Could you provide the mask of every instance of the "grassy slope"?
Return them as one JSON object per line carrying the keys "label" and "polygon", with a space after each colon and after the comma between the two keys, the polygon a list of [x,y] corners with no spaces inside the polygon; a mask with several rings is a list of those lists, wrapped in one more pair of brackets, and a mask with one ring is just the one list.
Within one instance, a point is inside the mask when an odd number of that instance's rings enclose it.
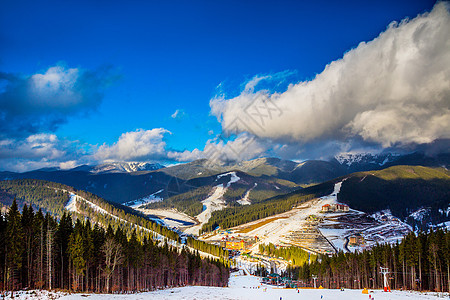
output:
{"label": "grassy slope", "polygon": [[385,209],[390,209],[395,216],[405,219],[411,212],[423,207],[431,208],[430,216],[423,221],[427,222],[438,223],[448,220],[443,215],[439,213],[439,209],[444,209],[448,207],[450,202],[450,172],[443,168],[432,168],[420,166],[407,166],[402,165],[388,168],[380,171],[362,172],[349,175],[342,185],[341,190],[338,196],[338,200],[348,204],[353,208],[364,211],[369,213]]}

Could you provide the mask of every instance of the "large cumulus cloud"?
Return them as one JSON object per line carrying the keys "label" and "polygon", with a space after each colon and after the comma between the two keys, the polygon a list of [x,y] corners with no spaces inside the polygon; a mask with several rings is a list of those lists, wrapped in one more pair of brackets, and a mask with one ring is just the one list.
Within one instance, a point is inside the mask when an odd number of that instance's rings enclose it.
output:
{"label": "large cumulus cloud", "polygon": [[118,141],[111,145],[104,144],[99,147],[94,155],[94,158],[99,161],[139,161],[160,160],[166,158],[166,144],[163,137],[171,132],[163,128],[155,128],[150,130],[138,129],[139,130],[124,133],[119,137]]}
{"label": "large cumulus cloud", "polygon": [[431,12],[420,15],[413,19],[390,24],[386,31],[370,42],[364,43],[344,54],[343,58],[330,63],[325,69],[312,80],[292,84],[283,93],[272,93],[267,90],[254,91],[254,85],[267,78],[258,77],[238,96],[234,98],[216,97],[210,101],[211,111],[222,124],[223,129],[236,133],[243,132],[250,132],[258,137],[271,139],[284,143],[306,144],[321,141],[333,141],[347,142],[353,139],[379,144],[383,147],[428,143],[436,139],[450,138],[450,56],[450,17],[447,4],[441,2],[436,5]]}
{"label": "large cumulus cloud", "polygon": [[219,164],[251,159],[264,154],[270,147],[270,143],[266,141],[262,141],[247,133],[243,133],[233,138],[226,139],[219,136],[208,140],[202,150],[198,149],[181,151],[168,151],[167,158],[172,160],[184,162],[205,158]]}

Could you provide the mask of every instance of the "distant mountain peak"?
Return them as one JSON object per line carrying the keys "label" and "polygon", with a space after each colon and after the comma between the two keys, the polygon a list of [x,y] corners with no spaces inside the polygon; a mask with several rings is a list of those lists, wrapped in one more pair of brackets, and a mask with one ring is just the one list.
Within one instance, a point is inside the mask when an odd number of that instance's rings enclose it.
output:
{"label": "distant mountain peak", "polygon": [[98,165],[92,168],[91,171],[93,173],[128,173],[140,171],[151,171],[160,169],[165,167],[159,163],[137,162],[112,162],[110,163],[106,163]]}
{"label": "distant mountain peak", "polygon": [[347,167],[351,167],[354,165],[359,165],[366,164],[370,165],[383,166],[388,163],[393,162],[400,155],[395,153],[388,153],[374,154],[366,152],[354,153],[351,152],[347,153],[342,153],[334,157],[341,165],[346,165]]}

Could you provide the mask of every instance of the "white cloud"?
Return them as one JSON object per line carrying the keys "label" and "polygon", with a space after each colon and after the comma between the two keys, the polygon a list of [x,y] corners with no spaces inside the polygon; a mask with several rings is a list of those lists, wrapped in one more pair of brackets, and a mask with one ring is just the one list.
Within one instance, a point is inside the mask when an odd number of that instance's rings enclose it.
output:
{"label": "white cloud", "polygon": [[89,157],[83,149],[85,145],[82,145],[77,141],[60,140],[56,135],[52,134],[41,133],[29,136],[23,139],[8,139],[0,140],[0,162],[1,170],[6,170],[22,172],[45,167],[54,167],[59,166],[63,168],[69,168],[71,164],[74,166],[90,162]]}
{"label": "white cloud", "polygon": [[46,134],[42,133],[40,134],[32,135],[23,140],[4,140],[0,141],[0,159],[13,158],[18,158],[37,159],[41,158],[47,160],[57,160],[64,156],[66,152],[62,143],[54,134]]}
{"label": "white cloud", "polygon": [[223,140],[219,138],[216,138],[208,140],[203,150],[195,149],[192,151],[185,150],[184,152],[168,151],[168,158],[179,161],[189,161],[204,158],[221,163],[225,162],[247,160],[263,154],[268,150],[268,144],[259,140],[251,135],[246,133],[238,135],[235,139],[227,140]]}
{"label": "white cloud", "polygon": [[380,144],[384,147],[414,143],[428,143],[439,138],[450,138],[450,37],[450,15],[445,3],[439,2],[431,12],[400,23],[393,23],[375,39],[347,52],[342,58],[331,63],[312,80],[290,85],[284,93],[271,93],[266,90],[254,91],[255,86],[267,79],[266,77],[255,77],[238,97],[230,99],[219,97],[210,100],[211,112],[221,122],[224,130],[234,132],[250,132],[261,138],[266,138],[285,143],[296,143],[302,145],[319,141],[337,141],[346,142],[353,139],[362,139],[367,142]]}
{"label": "white cloud", "polygon": [[166,144],[163,140],[165,134],[170,134],[170,131],[163,128],[156,128],[149,130],[139,129],[135,131],[123,133],[119,138],[117,142],[112,145],[103,144],[98,149],[94,155],[94,158],[100,161],[141,161],[164,158],[166,155],[166,149],[165,151]]}
{"label": "white cloud", "polygon": [[171,116],[171,118],[176,119],[181,119],[185,117],[186,117],[186,113],[181,109],[177,109]]}

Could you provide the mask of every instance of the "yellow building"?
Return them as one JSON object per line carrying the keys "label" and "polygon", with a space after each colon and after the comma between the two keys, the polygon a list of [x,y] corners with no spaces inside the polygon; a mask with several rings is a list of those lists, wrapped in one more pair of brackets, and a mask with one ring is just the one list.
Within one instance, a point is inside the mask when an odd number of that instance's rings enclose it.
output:
{"label": "yellow building", "polygon": [[244,250],[245,248],[245,243],[242,239],[241,241],[226,241],[226,245],[225,248],[229,250]]}

